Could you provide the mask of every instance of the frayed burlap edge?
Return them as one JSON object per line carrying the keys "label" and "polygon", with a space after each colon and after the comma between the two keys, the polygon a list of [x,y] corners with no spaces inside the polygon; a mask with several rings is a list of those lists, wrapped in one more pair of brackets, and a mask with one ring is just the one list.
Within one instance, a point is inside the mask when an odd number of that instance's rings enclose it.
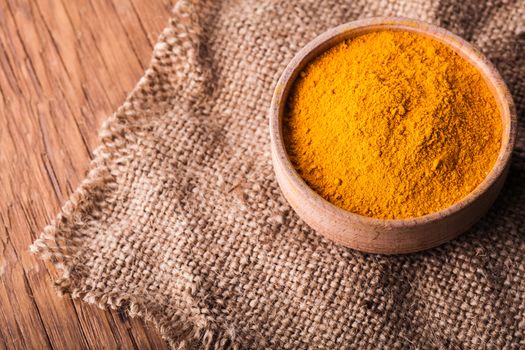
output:
{"label": "frayed burlap edge", "polygon": [[[154,118],[167,112],[175,105],[191,103],[191,98],[198,96],[205,76],[204,67],[199,65],[198,58],[200,28],[192,1],[179,0],[173,8],[171,20],[159,37],[148,69],[118,110],[104,122],[99,133],[100,144],[94,151],[87,175],[61,209],[58,215],[43,231],[30,247],[30,252],[45,260],[49,260],[61,274],[54,284],[59,295],[70,295],[72,299],[79,299],[104,309],[122,309],[131,317],[139,317],[155,326],[171,348],[177,349],[204,348],[238,348],[234,332],[222,331],[214,324],[198,324],[181,313],[175,319],[155,310],[159,306],[142,303],[131,296],[97,292],[94,288],[83,281],[85,267],[78,263],[78,258],[88,237],[82,229],[101,216],[103,207],[117,187],[115,175],[111,173],[112,165],[118,165],[120,160],[128,155],[125,145],[134,139],[141,127],[137,122],[141,117]],[[174,72],[162,71],[165,60],[170,60],[170,65],[178,69]],[[159,94],[152,86],[163,86],[169,84],[171,93],[162,88]],[[177,77],[177,81],[173,81],[172,76]],[[173,95],[173,91],[178,91],[178,95]]]}

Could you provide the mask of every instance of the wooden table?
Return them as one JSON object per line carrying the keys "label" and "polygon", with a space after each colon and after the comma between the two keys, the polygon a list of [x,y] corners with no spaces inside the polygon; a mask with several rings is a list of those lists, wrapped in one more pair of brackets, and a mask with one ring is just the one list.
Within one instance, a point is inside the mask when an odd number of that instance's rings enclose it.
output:
{"label": "wooden table", "polygon": [[86,303],[58,297],[51,283],[57,275],[53,268],[30,254],[28,247],[50,221],[84,176],[97,141],[97,131],[103,119],[120,105],[147,67],[156,38],[167,22],[172,4],[171,0],[0,0],[0,349],[32,349],[51,348],[60,349],[167,348],[155,329],[139,320],[128,318],[123,312],[102,310]]}

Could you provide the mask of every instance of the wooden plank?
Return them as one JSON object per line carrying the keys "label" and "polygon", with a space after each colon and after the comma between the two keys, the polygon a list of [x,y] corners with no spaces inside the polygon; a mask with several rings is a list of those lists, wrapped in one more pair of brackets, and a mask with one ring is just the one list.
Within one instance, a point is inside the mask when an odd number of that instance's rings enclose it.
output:
{"label": "wooden plank", "polygon": [[101,310],[97,307],[57,296],[51,283],[58,274],[51,265],[40,262],[28,252],[28,246],[55,214],[84,176],[93,150],[97,143],[97,130],[102,120],[119,106],[140,77],[149,61],[153,44],[167,21],[172,2],[164,0],[147,1],[61,0],[0,0],[0,262],[0,348],[52,348],[61,349],[146,348],[165,349],[166,345],[151,326],[147,326],[140,320],[130,320],[122,312]]}
{"label": "wooden plank", "polygon": [[[49,272],[26,250],[19,249],[31,243],[31,236],[20,234],[16,236],[10,234],[10,241],[17,251],[8,265],[12,273],[11,278],[4,280],[8,289],[8,299],[13,308],[16,308],[14,314],[28,348],[38,348],[45,344],[56,348],[63,343],[75,344],[75,348],[84,348],[88,346],[77,318],[61,319],[61,314],[74,313],[71,304],[68,300],[64,301],[57,297],[50,285]],[[34,219],[19,203],[15,203],[9,213],[7,225],[7,232],[13,232],[14,227],[29,233],[30,229],[29,225]],[[44,333],[38,330],[38,320],[44,324]],[[46,343],[41,339],[45,337]]]}
{"label": "wooden plank", "polygon": [[[0,327],[0,332],[3,342],[10,348],[33,348],[41,346],[41,344],[49,345],[49,341],[45,329],[39,316],[39,313],[30,295],[27,291],[25,276],[18,261],[18,257],[11,241],[5,229],[7,227],[2,217],[2,226],[4,230],[2,234],[0,269],[1,276],[0,285],[0,322],[4,326]],[[19,314],[21,309],[27,311],[22,315]]]}

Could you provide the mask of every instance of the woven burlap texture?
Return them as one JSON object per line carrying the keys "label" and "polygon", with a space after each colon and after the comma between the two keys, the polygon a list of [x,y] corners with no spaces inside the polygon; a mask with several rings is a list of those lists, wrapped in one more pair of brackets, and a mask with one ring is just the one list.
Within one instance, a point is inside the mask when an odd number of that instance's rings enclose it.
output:
{"label": "woven burlap texture", "polygon": [[[178,1],[173,10],[173,16],[155,46],[151,65],[123,105],[104,123],[89,174],[31,249],[63,270],[63,277],[56,283],[60,291],[104,307],[118,307],[155,323],[172,348],[371,349],[441,348],[464,349],[525,349],[525,144],[524,140],[525,82],[525,1],[314,1]],[[520,134],[505,188],[488,215],[465,235],[438,248],[405,256],[382,256],[359,253],[323,239],[303,223],[284,200],[274,178],[270,155],[267,113],[274,85],[286,64],[304,44],[331,27],[353,20],[373,16],[402,16],[424,20],[448,28],[479,47],[497,65],[513,94],[518,110]]]}

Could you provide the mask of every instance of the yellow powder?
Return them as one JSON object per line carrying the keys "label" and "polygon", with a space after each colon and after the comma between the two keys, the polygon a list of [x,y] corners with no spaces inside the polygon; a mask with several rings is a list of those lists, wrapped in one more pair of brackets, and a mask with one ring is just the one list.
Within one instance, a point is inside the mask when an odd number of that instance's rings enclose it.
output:
{"label": "yellow powder", "polygon": [[470,193],[487,175],[496,160],[500,147],[502,131],[501,119],[495,99],[481,75],[472,65],[438,41],[410,32],[383,31],[367,34],[341,43],[330,49],[308,65],[303,71],[290,92],[285,119],[285,137],[289,154],[295,167],[311,188],[332,203],[351,212],[376,218],[397,219],[421,216],[446,208]]}

